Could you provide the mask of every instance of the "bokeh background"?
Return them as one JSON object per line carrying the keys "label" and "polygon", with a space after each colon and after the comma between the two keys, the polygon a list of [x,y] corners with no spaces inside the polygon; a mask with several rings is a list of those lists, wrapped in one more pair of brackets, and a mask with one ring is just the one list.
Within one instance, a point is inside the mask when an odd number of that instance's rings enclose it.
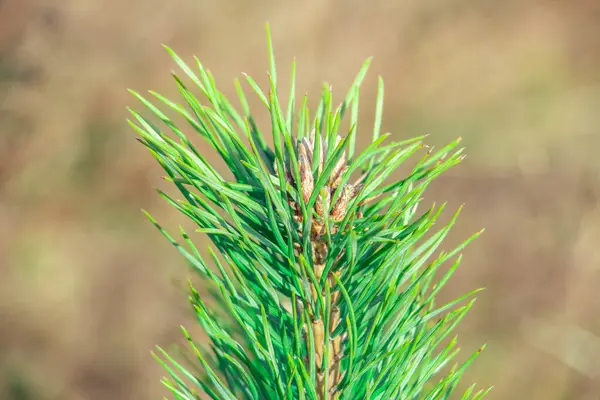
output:
{"label": "bokeh background", "polygon": [[487,287],[459,331],[463,349],[472,351],[485,341],[489,346],[464,379],[495,387],[489,399],[600,399],[600,25],[599,0],[369,0],[312,0],[300,2],[209,0],[138,0],[116,1],[68,0],[2,0],[0,8],[0,399],[18,400],[152,399],[166,395],[159,382],[162,371],[148,352],[156,343],[166,347],[181,340],[179,324],[194,327],[183,290],[187,273],[182,260],[139,211],[144,207],[170,228],[183,220],[154,193],[163,175],[125,122],[127,105],[137,105],[125,88],[176,94],[169,72],[176,67],[159,45],[166,42],[188,61],[195,54],[213,71],[223,92],[234,95],[232,80],[245,71],[264,84],[268,66],[263,23],[270,20],[281,78],[287,76],[292,58],[298,59],[298,89],[316,98],[322,81],[330,82],[339,101],[366,57],[375,57],[361,96],[363,144],[367,141],[374,108],[377,73],[387,82],[383,128],[399,139],[428,133],[431,144],[440,145],[462,135],[470,158],[434,183],[427,200],[448,201],[450,208],[467,203],[449,246],[484,226],[488,231],[465,251],[464,264],[445,295],[452,296],[477,287]]}

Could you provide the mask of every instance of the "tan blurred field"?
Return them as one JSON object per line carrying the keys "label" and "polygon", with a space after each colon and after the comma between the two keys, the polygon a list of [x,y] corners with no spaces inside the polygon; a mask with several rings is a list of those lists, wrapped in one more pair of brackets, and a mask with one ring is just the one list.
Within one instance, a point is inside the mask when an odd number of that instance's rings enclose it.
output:
{"label": "tan blurred field", "polygon": [[245,71],[264,84],[268,67],[263,23],[270,20],[281,79],[287,77],[293,56],[298,60],[298,88],[316,100],[322,80],[331,83],[339,101],[367,56],[375,57],[361,96],[363,144],[369,139],[378,73],[387,83],[383,129],[400,138],[428,133],[431,144],[440,145],[462,135],[470,158],[433,184],[426,201],[449,202],[450,210],[463,203],[467,205],[448,247],[484,226],[488,231],[467,249],[462,267],[444,296],[452,296],[477,287],[487,287],[459,331],[463,349],[470,352],[486,341],[489,346],[464,379],[495,387],[488,399],[600,400],[600,0],[454,0],[254,2],[191,0],[163,1],[3,0],[0,7],[0,400],[158,399],[166,394],[159,383],[162,371],[149,354],[153,346],[180,342],[179,325],[195,326],[186,303],[184,262],[138,210],[145,208],[171,228],[184,221],[152,191],[161,184],[161,172],[125,122],[127,105],[139,106],[125,89],[154,89],[168,96],[176,93],[169,72],[176,67],[159,44],[166,43],[189,61],[194,54],[213,71],[223,92],[234,95],[233,79]]}

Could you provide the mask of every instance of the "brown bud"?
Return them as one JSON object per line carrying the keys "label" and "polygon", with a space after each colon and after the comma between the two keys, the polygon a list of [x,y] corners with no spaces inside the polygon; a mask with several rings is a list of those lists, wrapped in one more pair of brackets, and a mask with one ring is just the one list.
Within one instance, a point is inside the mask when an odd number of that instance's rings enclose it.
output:
{"label": "brown bud", "polygon": [[365,186],[359,183],[354,183],[356,184],[351,185],[351,198],[354,198],[358,196],[364,187]]}
{"label": "brown bud", "polygon": [[346,151],[342,156],[335,166],[329,179],[329,185],[335,190],[341,183],[343,173],[346,171],[347,159]]}
{"label": "brown bud", "polygon": [[313,159],[313,145],[311,141],[305,137],[301,141],[298,146],[298,152],[299,156],[302,153],[306,158],[308,162],[308,163],[312,165]]}
{"label": "brown bud", "polygon": [[319,164],[318,172],[321,174],[324,168],[325,161],[328,149],[327,144],[324,140],[321,140],[321,146]]}
{"label": "brown bud", "polygon": [[333,207],[331,213],[331,218],[337,222],[342,221],[345,215],[346,209],[348,204],[351,199],[354,189],[350,186],[344,186],[340,195]]}
{"label": "brown bud", "polygon": [[298,154],[299,171],[300,173],[302,197],[307,204],[314,188],[314,179],[312,173],[311,167],[311,163],[309,162],[308,157],[306,146],[304,141],[299,145]]}

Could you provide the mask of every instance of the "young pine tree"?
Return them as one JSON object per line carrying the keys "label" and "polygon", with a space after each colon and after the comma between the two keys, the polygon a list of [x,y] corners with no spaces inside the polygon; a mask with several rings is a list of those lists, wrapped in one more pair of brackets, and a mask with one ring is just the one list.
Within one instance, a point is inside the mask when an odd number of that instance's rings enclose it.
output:
{"label": "young pine tree", "polygon": [[[375,124],[371,134],[357,126],[359,88],[370,63],[366,61],[342,103],[334,108],[330,89],[325,87],[316,111],[311,116],[305,96],[298,108],[295,98],[294,63],[288,104],[280,104],[274,56],[267,25],[270,66],[270,87],[265,92],[248,76],[246,82],[270,113],[271,139],[257,128],[240,82],[235,81],[242,109],[238,112],[217,88],[212,75],[197,59],[195,68],[187,66],[172,50],[166,48],[192,85],[173,75],[185,106],[150,91],[159,104],[186,119],[188,129],[200,136],[204,144],[199,150],[167,115],[147,99],[132,91],[160,122],[160,126],[132,110],[134,128],[182,196],[177,200],[159,192],[170,204],[195,223],[197,231],[212,240],[209,263],[183,228],[178,242],[151,217],[147,216],[201,277],[207,278],[216,301],[208,302],[204,293],[190,285],[190,300],[198,320],[209,339],[210,346],[197,345],[183,329],[200,367],[184,366],[161,349],[159,359],[172,378],[163,382],[177,399],[297,399],[447,399],[455,392],[461,375],[479,351],[461,365],[449,365],[456,354],[456,339],[448,337],[473,303],[473,292],[442,306],[435,306],[436,296],[460,263],[459,253],[474,236],[452,251],[435,253],[457,218],[437,231],[431,231],[444,207],[432,207],[420,213],[416,210],[426,187],[434,178],[463,159],[462,149],[456,150],[458,140],[436,152],[424,150],[421,137],[393,143],[380,130],[383,105],[383,83],[379,80]],[[209,148],[221,157],[234,178],[228,181],[205,158]],[[406,177],[390,184],[388,178],[411,156],[423,151]],[[372,143],[360,152],[355,146],[357,135],[372,135]],[[469,387],[461,399],[481,399],[487,392]],[[349,130],[342,132],[341,121],[350,116]],[[437,273],[447,261],[454,262],[444,273]],[[201,92],[202,102],[193,92]]]}

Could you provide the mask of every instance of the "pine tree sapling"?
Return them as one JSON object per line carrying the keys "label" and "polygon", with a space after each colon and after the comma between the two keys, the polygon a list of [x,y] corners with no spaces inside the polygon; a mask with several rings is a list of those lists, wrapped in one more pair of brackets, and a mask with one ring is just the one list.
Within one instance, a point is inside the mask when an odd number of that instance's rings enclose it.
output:
{"label": "pine tree sapling", "polygon": [[[270,89],[264,92],[251,77],[246,76],[248,86],[269,111],[271,132],[269,140],[256,124],[241,83],[235,82],[242,111],[238,111],[217,88],[212,74],[197,59],[194,68],[187,65],[171,50],[166,48],[187,79],[173,75],[182,98],[181,105],[151,91],[154,103],[137,93],[132,92],[153,115],[151,120],[132,110],[131,124],[181,195],[180,200],[160,191],[160,195],[195,224],[195,236],[181,230],[181,241],[168,234],[150,215],[150,220],[187,260],[195,272],[206,279],[215,299],[211,301],[190,284],[190,300],[198,320],[207,335],[209,346],[195,343],[183,329],[200,368],[184,365],[159,348],[158,358],[171,377],[163,381],[176,399],[192,400],[205,396],[214,399],[446,399],[456,392],[460,377],[479,352],[460,364],[452,364],[458,349],[451,333],[473,303],[472,292],[440,307],[435,305],[436,297],[458,266],[462,249],[475,235],[452,251],[437,251],[456,220],[458,213],[441,230],[432,229],[445,206],[417,212],[424,190],[433,179],[463,159],[463,149],[457,149],[458,140],[437,151],[425,148],[421,137],[397,142],[388,140],[390,134],[380,134],[383,105],[383,83],[380,77],[372,141],[363,151],[357,151],[358,119],[359,88],[371,61],[364,64],[341,105],[334,107],[330,88],[325,86],[317,109],[311,116],[305,96],[298,106],[295,97],[295,67],[293,63],[287,104],[280,103],[273,49],[267,25],[270,70]],[[218,153],[234,178],[225,179],[205,158],[209,151]],[[403,179],[390,182],[393,173],[412,156],[420,153]],[[210,263],[192,240],[196,235],[210,238]],[[481,399],[488,391],[469,387],[461,399]],[[185,128],[176,124],[166,115],[167,110],[185,120]],[[183,130],[191,131],[204,145],[196,148]],[[341,128],[344,117],[349,118],[349,129]]]}

